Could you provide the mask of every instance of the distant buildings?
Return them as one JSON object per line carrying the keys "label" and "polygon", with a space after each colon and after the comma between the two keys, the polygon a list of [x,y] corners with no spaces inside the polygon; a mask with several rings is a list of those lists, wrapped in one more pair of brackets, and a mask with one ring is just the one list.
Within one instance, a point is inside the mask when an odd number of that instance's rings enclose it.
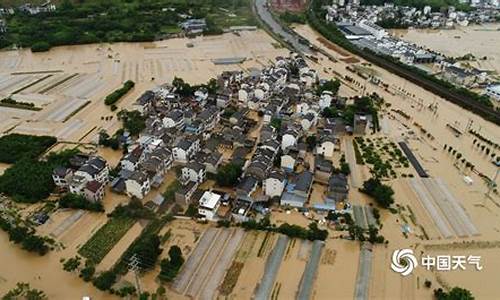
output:
{"label": "distant buildings", "polygon": [[496,84],[498,85],[492,85],[487,87],[486,90],[487,96],[488,94],[491,98],[497,100],[495,101],[500,101],[500,84]]}
{"label": "distant buildings", "polygon": [[190,19],[180,24],[180,26],[186,33],[191,34],[198,34],[203,33],[203,31],[207,28],[207,24],[205,19]]}

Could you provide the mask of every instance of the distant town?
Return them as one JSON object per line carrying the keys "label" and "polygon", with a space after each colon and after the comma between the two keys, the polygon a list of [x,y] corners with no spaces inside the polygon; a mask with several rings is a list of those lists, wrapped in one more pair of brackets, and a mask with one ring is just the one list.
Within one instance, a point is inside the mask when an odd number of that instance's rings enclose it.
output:
{"label": "distant town", "polygon": [[0,294],[3,299],[338,299],[404,299],[465,300],[498,298],[497,274],[500,197],[498,186],[500,167],[500,6],[498,0],[259,0],[49,1],[10,1],[0,4],[0,257]]}

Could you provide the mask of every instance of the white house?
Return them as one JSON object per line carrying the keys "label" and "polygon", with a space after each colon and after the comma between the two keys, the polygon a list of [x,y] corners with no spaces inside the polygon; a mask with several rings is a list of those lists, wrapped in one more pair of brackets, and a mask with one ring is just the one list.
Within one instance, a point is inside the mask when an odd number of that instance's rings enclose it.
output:
{"label": "white house", "polygon": [[107,163],[103,158],[99,157],[91,157],[88,161],[77,170],[73,176],[69,185],[69,189],[71,193],[82,194],[84,193],[84,188],[88,182],[93,180],[106,184],[108,181],[109,169]]}
{"label": "white house", "polygon": [[174,127],[179,129],[183,128],[184,124],[184,116],[182,111],[180,110],[174,110],[169,113],[163,119],[163,123],[165,128],[174,128]]}
{"label": "white house", "polygon": [[304,115],[301,121],[301,124],[302,128],[305,132],[309,131],[310,128],[315,126],[317,122],[317,119],[315,114],[311,113],[306,113],[308,114]]}
{"label": "white house", "polygon": [[299,133],[295,130],[293,129],[289,129],[291,130],[288,130],[283,134],[282,139],[281,147],[283,151],[287,149],[288,147],[295,146],[297,143],[299,137]]}
{"label": "white house", "polygon": [[282,194],[285,187],[286,181],[284,174],[280,172],[274,171],[272,172],[271,172],[268,178],[263,181],[263,187],[265,195],[269,196],[270,197],[280,197]]}
{"label": "white house", "polygon": [[146,173],[142,171],[138,170],[133,172],[129,178],[125,182],[126,192],[129,197],[135,197],[139,199],[142,199],[150,192],[151,186],[149,179]]}
{"label": "white house", "polygon": [[318,104],[322,110],[328,107],[330,107],[334,96],[332,92],[330,91],[323,91],[322,95],[320,96]]}
{"label": "white house", "polygon": [[289,152],[282,155],[281,158],[281,165],[280,163],[281,168],[287,172],[291,172],[294,170],[297,160],[297,152],[291,151],[289,151]]}
{"label": "white house", "polygon": [[321,136],[320,142],[317,144],[316,149],[316,153],[324,156],[325,157],[330,157],[333,155],[336,141],[334,137],[330,135],[326,135],[322,137]]}
{"label": "white house", "polygon": [[71,180],[73,176],[73,172],[71,169],[63,167],[58,167],[54,169],[52,176],[54,183],[58,188],[65,189],[68,187]]}
{"label": "white house", "polygon": [[191,181],[196,182],[201,184],[205,181],[206,173],[206,169],[204,165],[200,163],[196,162],[191,162],[182,168],[182,178],[184,182]]}
{"label": "white house", "polygon": [[248,100],[254,96],[253,89],[250,85],[246,84],[242,84],[239,91],[238,92],[238,99],[240,103],[246,104]]}
{"label": "white house", "polygon": [[140,146],[138,146],[135,148],[130,152],[124,156],[120,162],[121,168],[132,172],[135,171],[143,157],[143,148]]}
{"label": "white house", "polygon": [[210,191],[206,191],[200,199],[199,202],[198,210],[198,214],[210,221],[215,221],[218,219],[217,216],[217,211],[219,208],[221,200],[221,195],[214,193]]}
{"label": "white house", "polygon": [[200,144],[199,139],[195,138],[188,137],[183,139],[172,149],[172,152],[174,160],[175,161],[185,163],[189,161],[199,150],[200,148]]}

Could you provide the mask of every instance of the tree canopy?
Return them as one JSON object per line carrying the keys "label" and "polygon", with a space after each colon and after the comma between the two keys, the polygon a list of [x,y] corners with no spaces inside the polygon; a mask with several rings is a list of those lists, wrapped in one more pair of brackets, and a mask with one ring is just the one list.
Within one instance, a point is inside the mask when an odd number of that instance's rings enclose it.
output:
{"label": "tree canopy", "polygon": [[218,169],[216,176],[216,181],[218,185],[226,187],[233,187],[237,185],[238,183],[239,177],[241,176],[242,172],[242,167],[239,165],[231,163],[228,164],[223,166]]}
{"label": "tree canopy", "polygon": [[360,192],[362,192],[374,198],[374,199],[381,207],[385,208],[389,208],[394,202],[393,196],[394,192],[391,187],[381,183],[379,179],[371,178],[363,183],[363,187]]}
{"label": "tree canopy", "polygon": [[0,162],[7,163],[14,163],[23,158],[35,159],[58,141],[55,137],[47,136],[36,136],[17,134],[10,134],[0,138]]}

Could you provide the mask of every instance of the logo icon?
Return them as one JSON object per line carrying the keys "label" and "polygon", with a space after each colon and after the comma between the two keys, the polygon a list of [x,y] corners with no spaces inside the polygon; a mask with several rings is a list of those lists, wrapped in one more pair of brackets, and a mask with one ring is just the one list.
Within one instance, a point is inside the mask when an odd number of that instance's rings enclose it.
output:
{"label": "logo icon", "polygon": [[415,267],[419,266],[418,265],[417,259],[413,253],[413,250],[409,249],[398,249],[393,252],[391,266],[392,270],[404,276],[411,274]]}

